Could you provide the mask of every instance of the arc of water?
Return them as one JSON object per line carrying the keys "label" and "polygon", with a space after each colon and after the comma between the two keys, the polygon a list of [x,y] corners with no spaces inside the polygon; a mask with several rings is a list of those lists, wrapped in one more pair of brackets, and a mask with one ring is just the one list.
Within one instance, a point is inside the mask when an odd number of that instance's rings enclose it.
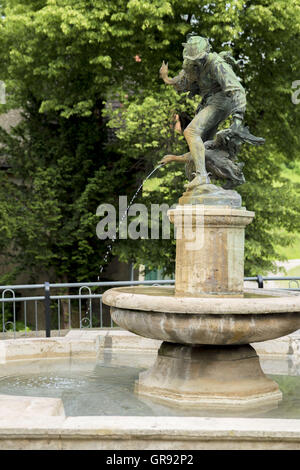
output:
{"label": "arc of water", "polygon": [[[163,164],[159,164],[150,172],[142,182],[133,196],[130,201],[119,222],[119,226],[117,230],[115,235],[112,237],[111,242],[108,246],[108,249],[104,256],[103,260],[103,264],[100,266],[100,270],[99,274],[101,274],[107,261],[108,257],[112,250],[112,245],[115,241],[117,237],[117,234],[124,220],[127,215],[129,210],[133,203],[136,198],[146,182],[157,170],[163,166],[165,165]],[[98,281],[100,280],[100,276],[98,276]]]}

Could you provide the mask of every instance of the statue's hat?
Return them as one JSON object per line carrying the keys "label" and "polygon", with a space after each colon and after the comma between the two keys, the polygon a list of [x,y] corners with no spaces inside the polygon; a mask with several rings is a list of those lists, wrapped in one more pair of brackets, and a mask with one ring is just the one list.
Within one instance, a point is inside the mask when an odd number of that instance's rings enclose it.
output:
{"label": "statue's hat", "polygon": [[186,59],[192,60],[201,59],[208,52],[209,48],[209,44],[208,39],[205,38],[200,36],[191,36],[188,40],[187,42],[182,44],[184,47],[183,54],[183,58]]}

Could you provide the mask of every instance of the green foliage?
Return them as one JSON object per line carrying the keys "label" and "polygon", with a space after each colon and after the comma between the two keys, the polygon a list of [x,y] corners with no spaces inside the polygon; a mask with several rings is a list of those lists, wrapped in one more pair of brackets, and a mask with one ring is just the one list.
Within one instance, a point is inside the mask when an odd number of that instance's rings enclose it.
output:
{"label": "green foliage", "polygon": [[109,118],[108,126],[116,130],[116,136],[123,143],[119,150],[121,154],[126,155],[129,149],[133,158],[143,162],[143,167],[146,166],[150,169],[157,163],[158,156],[162,158],[166,153],[176,152],[178,153],[183,152],[186,146],[184,137],[176,128],[176,123],[179,123],[179,113],[187,112],[192,115],[196,113],[197,101],[188,98],[187,93],[179,95],[173,88],[161,85],[158,91],[152,91],[148,90],[135,94],[133,98],[127,95],[119,95],[117,99],[122,100],[122,106],[114,111],[109,102],[103,112],[104,116]]}
{"label": "green foliage", "polygon": [[[242,60],[240,75],[247,90],[248,105],[246,119],[252,132],[268,139],[263,149],[245,147],[240,159],[246,162],[245,172],[248,183],[240,188],[245,206],[256,213],[255,222],[248,227],[246,245],[246,273],[253,274],[270,269],[272,260],[278,259],[277,246],[292,243],[291,233],[299,228],[299,198],[293,183],[281,177],[281,165],[297,158],[299,151],[299,110],[291,101],[292,82],[300,78],[299,38],[300,28],[300,0],[236,0],[229,2],[210,2],[202,0],[17,0],[3,1],[0,25],[0,75],[7,88],[7,105],[1,105],[3,110],[16,107],[24,109],[24,120],[10,136],[1,131],[1,155],[9,155],[13,179],[1,173],[0,202],[0,252],[4,263],[12,262],[15,267],[5,279],[13,278],[24,269],[34,274],[44,269],[56,279],[61,278],[72,280],[93,279],[107,247],[96,238],[95,229],[98,220],[95,215],[97,206],[103,202],[115,203],[119,194],[132,195],[135,187],[165,153],[182,153],[186,147],[182,136],[174,131],[174,116],[186,107],[186,97],[176,95],[161,84],[157,73],[163,59],[169,61],[170,76],[179,70],[182,59],[182,45],[187,33],[192,31],[212,39],[214,50],[230,49],[235,58]],[[167,240],[123,241],[115,242],[115,251],[121,259],[173,270],[174,246]],[[157,186],[143,193],[143,202],[174,204],[182,192],[184,180],[183,169],[173,164],[156,172]],[[108,146],[105,124],[102,118],[103,102],[114,96],[123,102],[123,107],[111,117],[110,126],[119,129],[117,143]],[[192,110],[197,101],[187,103]]]}
{"label": "green foliage", "polygon": [[[9,161],[11,166],[9,173],[1,172],[0,177],[0,208],[1,228],[0,253],[3,254],[2,263],[12,262],[17,267],[10,272],[10,277],[1,281],[11,282],[17,274],[25,270],[31,274],[34,281],[42,270],[51,280],[82,280],[97,276],[101,259],[106,249],[105,243],[100,243],[96,236],[96,227],[98,220],[95,209],[108,193],[114,203],[114,193],[121,180],[113,177],[118,172],[113,167],[113,156],[103,150],[103,133],[98,120],[94,116],[83,118],[72,118],[66,119],[56,115],[41,115],[33,105],[25,113],[20,124],[9,135],[2,129],[0,137],[3,144],[0,154],[10,154]],[[110,179],[106,176],[111,166]]]}
{"label": "green foliage", "polygon": [[[6,82],[11,104],[22,102],[30,90],[40,102],[40,111],[56,110],[66,117],[73,115],[87,116],[91,114],[95,97],[100,97],[113,86],[118,87],[123,81],[133,77],[136,83],[144,84],[146,80],[154,81],[153,66],[157,69],[161,56],[170,45],[173,33],[178,39],[189,30],[189,24],[180,20],[179,1],[172,2],[157,0],[116,0],[112,2],[108,0],[47,0],[7,0],[1,27],[0,44],[3,78]],[[143,66],[133,59],[138,54],[143,58]]]}
{"label": "green foliage", "polygon": [[[3,303],[0,312],[0,319],[1,331],[13,331],[15,326],[15,330],[21,332],[25,332],[25,324],[21,321],[15,321],[15,325],[14,323],[14,318],[13,305],[9,303]],[[26,327],[26,332],[32,331],[31,330],[27,325]]]}

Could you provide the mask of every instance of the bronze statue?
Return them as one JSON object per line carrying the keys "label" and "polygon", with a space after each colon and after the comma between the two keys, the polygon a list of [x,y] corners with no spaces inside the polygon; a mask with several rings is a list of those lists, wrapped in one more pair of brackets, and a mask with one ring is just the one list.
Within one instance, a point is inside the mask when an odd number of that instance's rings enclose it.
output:
{"label": "bronze statue", "polygon": [[[256,145],[264,144],[264,139],[255,137],[249,132],[248,128],[242,125],[246,107],[246,98],[245,91],[234,70],[237,63],[228,52],[212,53],[208,39],[198,36],[190,35],[184,44],[183,57],[183,66],[181,72],[174,78],[168,77],[168,64],[163,63],[160,69],[160,75],[166,84],[173,85],[178,92],[189,92],[189,96],[201,95],[202,99],[195,116],[183,131],[190,151],[182,156],[166,155],[160,163],[168,163],[172,161],[186,162],[187,175],[190,181],[187,187],[188,191],[195,191],[198,187],[198,194],[218,192],[219,196],[221,188],[211,185],[207,167],[214,177],[227,180],[225,188],[231,188],[245,181],[242,171],[243,163],[236,163],[236,157],[241,145],[246,142]],[[234,123],[229,128],[217,133],[219,125],[226,120],[231,115]]]}

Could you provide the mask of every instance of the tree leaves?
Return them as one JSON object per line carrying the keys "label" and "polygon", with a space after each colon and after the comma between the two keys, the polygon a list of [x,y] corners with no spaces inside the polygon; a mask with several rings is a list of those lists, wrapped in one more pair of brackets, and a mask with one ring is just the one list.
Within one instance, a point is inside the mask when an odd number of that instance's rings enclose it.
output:
{"label": "tree leaves", "polygon": [[[6,0],[0,22],[0,77],[6,83],[8,105],[2,105],[3,112],[10,108],[23,108],[26,117],[11,136],[1,133],[2,154],[9,155],[16,182],[1,174],[0,201],[1,233],[0,250],[3,255],[14,259],[20,268],[55,270],[55,278],[67,275],[72,279],[86,279],[96,275],[105,247],[95,237],[96,207],[103,202],[117,203],[118,194],[134,194],[135,188],[165,153],[183,153],[186,149],[185,139],[173,128],[179,113],[188,110],[193,113],[200,98],[190,101],[161,85],[158,72],[162,60],[169,61],[170,75],[180,70],[182,59],[182,43],[191,31],[209,38],[214,51],[229,50],[240,63],[240,75],[247,92],[247,107],[246,122],[253,133],[266,138],[266,144],[262,149],[245,146],[240,158],[245,164],[246,184],[239,189],[247,208],[256,212],[255,221],[247,228],[246,251],[246,272],[254,274],[272,268],[272,260],[278,259],[277,245],[290,243],[291,236],[278,230],[280,226],[290,233],[299,229],[299,191],[294,185],[281,178],[282,165],[299,157],[299,108],[291,102],[292,83],[300,78],[299,34],[300,26],[300,0],[233,0],[229,2],[211,2],[204,0]],[[124,240],[115,244],[115,251],[121,259],[172,270],[174,266],[174,244],[167,240]],[[183,190],[184,178],[182,169],[174,164],[156,174],[157,186],[145,191],[139,201],[174,204]],[[103,101],[111,102],[113,96],[124,105],[113,113],[108,106],[102,117]],[[111,130],[118,136],[114,143],[108,141],[103,119],[110,119]]]}

